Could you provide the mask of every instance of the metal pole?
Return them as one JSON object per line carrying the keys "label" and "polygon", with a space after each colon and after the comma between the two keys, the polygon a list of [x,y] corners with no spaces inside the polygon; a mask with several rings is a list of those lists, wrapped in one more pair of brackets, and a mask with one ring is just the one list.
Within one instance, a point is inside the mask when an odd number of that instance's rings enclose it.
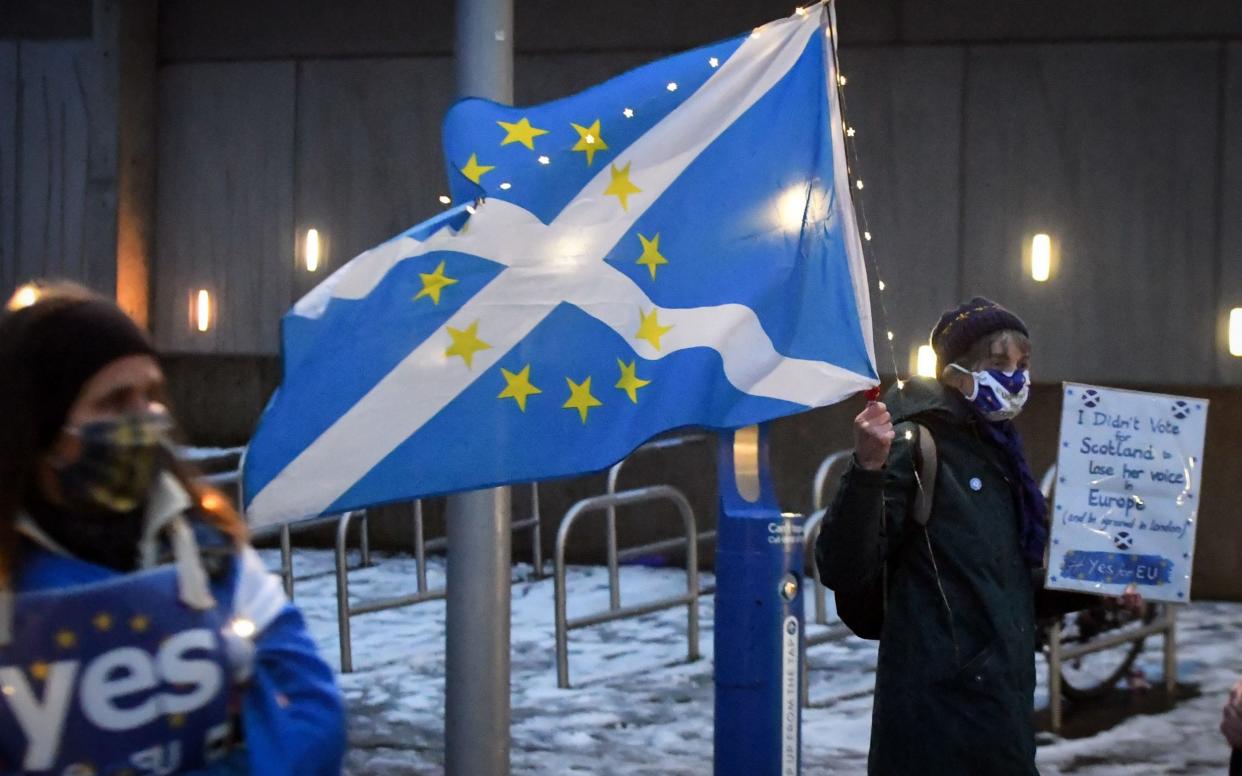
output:
{"label": "metal pole", "polygon": [[1176,624],[1177,608],[1171,604],[1165,604],[1165,617],[1167,629],[1164,634],[1164,665],[1165,689],[1170,702],[1174,702],[1177,683],[1177,658],[1176,635]]}
{"label": "metal pole", "polygon": [[417,568],[417,591],[424,594],[427,590],[427,582],[425,548],[423,514],[423,505],[421,500],[415,500],[414,505],[414,539]]}
{"label": "metal pole", "polygon": [[[508,487],[455,495],[448,500],[447,517],[448,558],[447,579],[445,720],[445,771],[448,776],[507,776],[509,772],[510,730],[510,649],[511,495]],[[513,96],[513,0],[457,0],[455,55],[457,90],[460,96],[476,96],[510,104]]]}
{"label": "metal pole", "polygon": [[1047,635],[1049,646],[1048,673],[1050,725],[1053,733],[1059,734],[1062,724],[1062,662],[1061,629],[1059,620],[1049,627]]}

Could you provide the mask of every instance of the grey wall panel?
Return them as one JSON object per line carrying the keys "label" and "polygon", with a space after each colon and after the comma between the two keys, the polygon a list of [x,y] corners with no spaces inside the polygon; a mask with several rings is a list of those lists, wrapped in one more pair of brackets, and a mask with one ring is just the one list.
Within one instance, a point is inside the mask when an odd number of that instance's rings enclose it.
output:
{"label": "grey wall panel", "polygon": [[[154,262],[154,328],[158,346],[167,351],[236,354],[276,353],[278,349],[278,321],[291,296],[294,235],[292,205],[295,69],[291,62],[181,65],[163,68],[159,73],[156,247]],[[189,325],[189,297],[198,287],[210,290],[216,298],[217,324],[207,333],[194,332]]]}
{"label": "grey wall panel", "polygon": [[350,258],[441,210],[437,197],[447,191],[440,139],[441,120],[454,98],[452,64],[448,58],[401,60],[312,61],[299,65],[296,171],[296,225],[300,243],[308,227],[317,228],[328,251],[322,268],[312,275],[300,267],[295,274],[296,291],[302,293]]}
{"label": "grey wall panel", "polygon": [[566,97],[666,55],[660,52],[638,53],[637,52],[617,53],[542,55],[518,55],[515,65],[515,105],[530,105]]}
{"label": "grey wall panel", "polygon": [[1075,40],[1107,38],[1158,38],[1242,36],[1242,5],[1234,0],[1200,0],[1172,5],[1160,0],[995,0],[943,0],[933,3],[922,0],[900,0],[901,42],[947,41],[960,40],[968,41]]}
{"label": "grey wall panel", "polygon": [[89,42],[57,42],[20,43],[18,47],[20,104],[17,240],[16,274],[20,278],[45,275],[76,280],[107,294],[115,292],[115,113],[108,110],[101,90],[94,46]]}
{"label": "grey wall panel", "polygon": [[[956,48],[848,49],[841,54],[847,122],[857,130],[853,140],[858,153],[858,175],[866,186],[854,198],[861,228],[870,230],[874,239],[863,246],[874,263],[868,262],[871,277],[877,363],[882,374],[898,373],[905,376],[912,368],[912,356],[918,345],[927,343],[927,337],[940,312],[954,301],[958,289],[960,148],[963,53]],[[895,334],[891,347],[885,334],[890,329]],[[877,293],[878,280],[884,280],[886,289]]]}
{"label": "grey wall panel", "polygon": [[377,56],[451,54],[453,42],[453,12],[455,0],[368,0],[364,3],[348,3],[337,0],[267,0],[258,3],[247,0],[161,0],[159,50],[161,61],[264,59],[306,57]]}
{"label": "grey wall panel", "polygon": [[[1210,44],[1117,45],[972,48],[967,76],[964,277],[966,291],[991,295],[1024,315],[1038,341],[1037,373],[1042,382],[1066,379],[1155,384],[1172,378],[1192,385],[1211,381],[1216,315],[1203,303],[1214,282],[1215,176],[1204,172],[1216,169],[1218,45]],[[1060,247],[1061,261],[1051,282],[1035,283],[1023,269],[1022,248],[1036,230],[1049,232]]]}
{"label": "grey wall panel", "polygon": [[1220,285],[1216,299],[1218,318],[1216,345],[1218,377],[1223,385],[1242,385],[1242,358],[1228,355],[1228,311],[1233,308],[1242,308],[1242,43],[1230,45],[1227,49],[1223,138],[1222,147],[1224,158],[1221,165],[1220,252],[1218,258]]}
{"label": "grey wall panel", "polygon": [[16,171],[18,155],[17,150],[17,43],[0,41],[0,298],[6,297],[16,284]]}
{"label": "grey wall panel", "polygon": [[521,0],[515,4],[516,43],[520,51],[543,51],[579,52],[595,50],[643,50],[647,51],[680,50],[745,33],[757,26],[793,13],[795,4],[784,0],[752,0],[728,3],[694,0],[671,2],[667,0],[633,0],[611,8],[622,12],[601,14],[599,5],[568,0]]}

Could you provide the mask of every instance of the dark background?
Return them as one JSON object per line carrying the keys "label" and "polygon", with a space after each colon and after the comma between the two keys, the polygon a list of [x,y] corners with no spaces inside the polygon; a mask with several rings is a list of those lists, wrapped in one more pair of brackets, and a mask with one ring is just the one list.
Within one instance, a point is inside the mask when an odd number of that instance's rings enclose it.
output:
{"label": "dark background", "polygon": [[[1226,351],[1226,315],[1242,303],[1242,4],[1228,0],[976,0],[839,0],[839,26],[848,120],[856,129],[873,257],[888,288],[875,310],[881,371],[907,373],[939,310],[978,292],[1018,310],[1033,330],[1037,391],[1021,421],[1033,466],[1040,472],[1054,459],[1062,379],[1182,393],[1211,399],[1194,591],[1197,597],[1242,597],[1242,534],[1231,486],[1242,481],[1242,361]],[[436,212],[444,187],[438,121],[454,97],[450,0],[305,1],[172,0],[44,2],[0,1],[0,288],[37,276],[71,277],[112,295],[151,328],[163,353],[178,410],[191,442],[243,444],[279,377],[277,322],[290,303],[355,254]],[[516,102],[554,99],[667,53],[740,33],[793,10],[788,1],[634,1],[602,5],[562,0],[516,0]],[[809,507],[811,475],[823,455],[847,445],[856,401],[777,422],[772,453],[784,507],[802,512]],[[702,446],[636,459],[621,485],[669,481],[689,491],[705,525],[714,513],[713,455]],[[602,475],[544,486],[545,541],[572,500],[603,491]],[[1034,232],[1050,233],[1059,256],[1049,283],[1033,283],[1022,259]],[[326,238],[326,266],[313,275],[298,266],[296,245],[312,225]],[[623,542],[655,537],[672,516],[650,511],[623,517]],[[216,298],[216,325],[204,335],[190,327],[188,300],[201,287]],[[406,510],[394,507],[375,527],[382,542],[407,542]],[[581,557],[596,557],[600,536],[584,526]],[[892,355],[882,334],[894,331]]]}

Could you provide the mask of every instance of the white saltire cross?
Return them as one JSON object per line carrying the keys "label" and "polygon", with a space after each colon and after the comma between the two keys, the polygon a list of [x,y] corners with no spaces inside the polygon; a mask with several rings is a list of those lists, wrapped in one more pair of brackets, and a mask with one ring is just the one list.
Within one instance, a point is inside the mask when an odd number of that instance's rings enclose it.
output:
{"label": "white saltire cross", "polygon": [[[720,353],[727,378],[739,391],[816,407],[871,385],[863,376],[822,361],[788,358],[777,352],[752,309],[738,303],[696,308],[658,308],[636,283],[603,260],[641,216],[714,139],[782,79],[802,53],[821,22],[811,13],[771,23],[745,42],[700,89],[599,172],[549,225],[526,210],[500,199],[483,202],[460,233],[445,228],[422,242],[402,236],[359,256],[295,307],[294,313],[315,316],[331,298],[361,299],[370,293],[395,263],[440,249],[472,254],[507,267],[446,320],[443,330],[427,338],[256,495],[248,510],[253,525],[320,514],[364,475],[490,369],[561,303],[571,303],[615,330],[643,359],[657,359],[686,348],[709,347]],[[471,361],[446,355],[449,328],[465,330],[477,323],[477,336],[491,347],[474,352]],[[629,194],[626,208],[617,197],[604,194],[616,170],[627,167],[640,192]],[[656,346],[638,336],[641,315],[654,309],[665,332]],[[848,183],[842,170],[833,184],[848,202]],[[417,386],[417,400],[411,401],[411,386]],[[835,83],[829,55],[829,83]],[[856,230],[851,217],[846,230]]]}

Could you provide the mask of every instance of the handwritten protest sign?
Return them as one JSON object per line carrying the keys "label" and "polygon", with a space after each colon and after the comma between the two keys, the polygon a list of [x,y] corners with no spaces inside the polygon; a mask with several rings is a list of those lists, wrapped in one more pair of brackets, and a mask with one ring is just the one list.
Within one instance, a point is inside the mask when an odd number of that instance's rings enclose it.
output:
{"label": "handwritten protest sign", "polygon": [[1189,598],[1197,511],[1200,498],[1203,447],[1208,404],[1207,400],[1065,383],[1064,391],[1047,586],[1117,596],[1133,583],[1148,601],[1186,602]]}

